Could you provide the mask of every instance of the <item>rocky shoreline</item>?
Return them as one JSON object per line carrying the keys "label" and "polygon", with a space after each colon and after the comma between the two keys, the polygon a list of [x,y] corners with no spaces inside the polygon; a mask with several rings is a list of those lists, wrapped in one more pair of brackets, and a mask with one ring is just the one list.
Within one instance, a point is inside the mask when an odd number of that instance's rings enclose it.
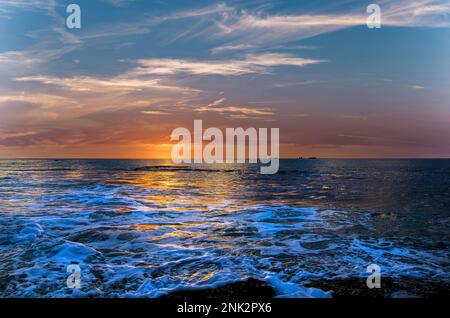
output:
{"label": "rocky shoreline", "polygon": [[214,288],[202,288],[178,290],[161,297],[161,299],[234,299],[247,299],[251,298],[260,299],[272,298],[276,296],[276,291],[265,282],[252,278],[246,279],[248,280],[228,284]]}
{"label": "rocky shoreline", "polygon": [[450,298],[450,283],[436,280],[424,280],[407,277],[394,278],[388,277],[381,278],[381,288],[368,289],[366,285],[366,279],[362,278],[355,278],[328,280],[319,280],[304,285],[307,287],[313,287],[328,291],[332,291],[333,298],[353,297],[372,298]]}
{"label": "rocky shoreline", "polygon": [[[325,291],[332,291],[332,297],[337,299],[348,297],[373,298],[393,298],[397,297],[404,298],[450,298],[450,283],[434,280],[430,280],[426,281],[408,277],[396,278],[387,277],[382,279],[381,285],[380,289],[371,289],[367,288],[365,279],[361,278],[355,278],[328,280],[319,280],[305,284],[305,287],[312,287],[321,289]],[[264,281],[252,278],[248,278],[247,280],[228,284],[214,288],[202,288],[178,290],[161,297],[161,299],[264,299],[276,297],[276,291]]]}

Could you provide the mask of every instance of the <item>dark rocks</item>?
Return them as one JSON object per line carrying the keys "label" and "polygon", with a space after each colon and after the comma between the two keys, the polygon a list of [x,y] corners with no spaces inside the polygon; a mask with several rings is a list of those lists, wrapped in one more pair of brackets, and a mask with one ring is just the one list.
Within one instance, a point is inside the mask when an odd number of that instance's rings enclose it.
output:
{"label": "dark rocks", "polygon": [[333,298],[351,297],[374,298],[388,298],[395,297],[408,298],[412,297],[429,298],[450,298],[450,283],[434,280],[425,280],[406,277],[395,278],[387,277],[381,279],[381,288],[369,289],[366,285],[366,279],[362,278],[354,278],[330,280],[318,280],[305,285],[305,286],[319,288],[325,291],[332,291]]}
{"label": "dark rocks", "polygon": [[248,280],[227,284],[226,285],[214,288],[202,288],[178,290],[161,297],[161,299],[253,299],[262,299],[273,298],[276,294],[273,288],[269,286],[266,282],[251,278],[246,279]]}
{"label": "dark rocks", "polygon": [[[426,280],[407,277],[394,278],[388,277],[381,278],[381,288],[377,289],[369,289],[366,285],[366,279],[362,278],[353,278],[329,280],[324,279],[305,284],[305,287],[312,287],[321,289],[325,291],[332,291],[333,298],[390,298],[394,297],[409,298],[417,297],[424,298],[450,298],[450,283],[436,280]],[[180,290],[172,292],[162,297],[162,299],[262,299],[273,298],[276,294],[274,289],[265,282],[256,279],[250,278],[246,280],[214,288],[196,288]]]}

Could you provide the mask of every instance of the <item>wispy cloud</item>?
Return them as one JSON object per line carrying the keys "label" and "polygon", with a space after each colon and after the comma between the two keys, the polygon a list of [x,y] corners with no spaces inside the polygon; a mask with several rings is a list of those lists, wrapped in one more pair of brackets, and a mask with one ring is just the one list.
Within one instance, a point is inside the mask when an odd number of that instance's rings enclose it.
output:
{"label": "wispy cloud", "polygon": [[[200,24],[193,24],[186,30],[184,29],[180,34],[175,35],[175,39],[187,36],[196,30],[196,27],[206,26],[200,25],[203,21],[204,18],[208,19],[217,15],[223,15],[236,10],[222,3],[195,9],[190,9],[169,13],[163,16],[148,16],[142,19],[138,19],[132,22],[119,22],[102,26],[92,31],[87,32],[80,37],[82,40],[86,40],[110,37],[129,36],[142,34],[146,34],[152,32],[154,28],[170,22],[188,19],[198,19]],[[211,20],[208,20],[207,23],[215,23]],[[106,0],[109,1],[117,1],[115,0]]]}
{"label": "wispy cloud", "polygon": [[[215,39],[219,38],[228,39],[235,44],[222,46],[232,48],[241,45],[265,45],[309,38],[321,34],[355,26],[366,24],[368,15],[364,4],[345,11],[345,13],[329,10],[326,6],[319,11],[288,15],[266,14],[262,12],[254,12],[247,10],[232,9],[228,6],[221,8],[227,12],[220,12],[219,7],[216,12],[210,12],[208,19],[213,19],[214,23],[210,23],[207,27],[188,36],[205,36]],[[411,1],[404,0],[400,1],[379,1],[382,11],[382,25],[386,26],[427,27],[450,27],[448,16],[450,12],[450,2],[439,0],[425,0]],[[333,9],[340,7],[338,3]]]}
{"label": "wispy cloud", "polygon": [[[14,32],[6,38],[19,38],[4,45],[6,51],[0,52],[0,145],[13,146],[35,145],[39,149],[47,144],[60,146],[102,143],[113,145],[114,153],[118,144],[129,145],[137,142],[150,143],[164,139],[175,124],[187,125],[195,115],[220,124],[244,118],[242,125],[258,120],[278,120],[277,125],[286,131],[284,138],[304,139],[313,144],[329,143],[331,147],[339,147],[339,143],[362,143],[372,139],[358,140],[361,131],[370,136],[380,134],[389,142],[396,137],[420,132],[415,139],[428,138],[431,143],[448,133],[448,118],[439,103],[445,104],[447,91],[430,79],[408,77],[402,72],[404,63],[434,68],[437,64],[444,73],[446,65],[439,60],[430,61],[436,54],[411,57],[397,68],[387,69],[389,63],[379,63],[380,69],[370,76],[370,82],[377,81],[379,90],[380,112],[391,114],[391,108],[418,93],[425,99],[427,90],[437,91],[442,97],[427,101],[427,108],[439,109],[439,118],[421,116],[420,129],[412,129],[408,118],[421,115],[423,98],[411,101],[408,113],[392,112],[392,120],[368,115],[373,104],[358,105],[366,91],[346,91],[350,84],[360,83],[353,60],[336,54],[337,43],[322,43],[317,39],[318,50],[302,53],[298,50],[315,49],[299,41],[319,35],[366,24],[366,3],[354,1],[336,1],[331,4],[301,6],[293,2],[263,3],[259,1],[222,3],[206,6],[196,3],[181,2],[169,5],[160,1],[136,4],[130,0],[106,0],[104,19],[86,21],[80,31],[65,29],[65,2],[53,0],[0,0],[0,19],[6,18],[7,31]],[[449,27],[450,2],[446,1],[418,0],[381,1],[377,2],[382,8],[382,26],[429,27],[434,28]],[[334,62],[328,66],[314,74],[317,64],[327,62],[327,56]],[[309,86],[325,82],[322,91],[306,90]],[[353,52],[358,51],[365,42],[351,41]],[[385,88],[400,89],[399,95],[383,94]],[[15,19],[29,19],[30,23],[17,28]],[[411,44],[431,43],[418,36]],[[92,4],[87,1],[82,7],[83,12],[96,12],[88,10]],[[353,76],[345,87],[337,82]],[[273,87],[294,89],[262,91]],[[126,15],[120,15],[123,6],[128,5]],[[433,30],[433,34],[444,35],[446,31]],[[399,57],[392,52],[385,52],[394,59]],[[337,111],[324,119],[326,111]],[[343,96],[334,95],[339,87]],[[342,32],[335,39],[348,36]],[[361,56],[361,63],[371,56]],[[33,29],[37,25],[44,25],[43,29]],[[408,34],[414,35],[415,30],[407,30]],[[446,81],[445,73],[438,75]],[[400,35],[392,31],[392,38]],[[445,149],[441,142],[438,149]]]}
{"label": "wispy cloud", "polygon": [[221,98],[210,103],[205,106],[201,106],[194,109],[197,113],[198,112],[202,113],[207,112],[225,114],[238,118],[235,116],[240,116],[240,118],[251,116],[269,116],[275,114],[268,108],[252,108],[233,105],[227,106],[223,106],[225,102],[225,98]]}
{"label": "wispy cloud", "polygon": [[225,98],[221,98],[219,99],[214,101],[207,105],[207,107],[214,107],[224,103],[225,102]]}
{"label": "wispy cloud", "polygon": [[254,45],[244,44],[241,44],[237,45],[227,45],[216,47],[211,50],[212,54],[217,54],[230,51],[234,51],[247,50],[255,47]]}
{"label": "wispy cloud", "polygon": [[278,88],[284,88],[296,86],[302,86],[316,84],[321,83],[321,81],[317,80],[306,80],[304,81],[294,82],[280,83],[274,84],[273,87]]}
{"label": "wispy cloud", "polygon": [[424,86],[418,85],[408,85],[409,88],[416,90],[424,90],[425,88]]}
{"label": "wispy cloud", "polygon": [[71,104],[76,104],[75,101],[67,97],[58,95],[41,93],[35,94],[24,94],[17,95],[4,95],[0,96],[0,103],[11,102],[23,102],[28,103],[39,104],[44,105],[44,108],[51,108],[60,106],[64,104],[73,103]]}
{"label": "wispy cloud", "polygon": [[113,91],[124,92],[141,91],[145,89],[166,90],[180,92],[193,92],[194,90],[188,88],[166,84],[164,84],[158,79],[143,79],[131,78],[125,75],[121,75],[113,78],[105,78],[82,76],[67,77],[37,76],[19,77],[14,80],[19,81],[24,81],[39,82],[44,84],[58,86],[72,91],[83,92],[98,92],[105,93]]}
{"label": "wispy cloud", "polygon": [[[187,37],[199,37],[216,39],[220,38],[231,42],[212,49],[211,53],[216,54],[227,51],[242,50],[258,46],[280,44],[295,40],[305,39],[321,34],[359,25],[365,25],[368,17],[365,5],[354,5],[351,10],[339,11],[339,3],[330,7],[325,6],[320,10],[287,15],[266,13],[262,10],[239,9],[239,5],[232,6],[223,3],[194,9],[189,9],[170,13],[164,16],[152,16],[132,22],[120,22],[102,27],[84,34],[79,38],[85,40],[102,37],[123,36],[150,33],[154,27],[167,23],[191,19],[190,26],[174,36],[171,41]],[[382,9],[382,26],[401,26],[414,27],[418,26],[431,27],[450,27],[448,16],[450,12],[450,4],[443,0],[420,0],[412,2],[408,0],[394,1],[385,0],[378,3]],[[123,0],[106,0],[119,5]]]}
{"label": "wispy cloud", "polygon": [[37,56],[34,56],[25,51],[6,51],[8,52],[4,52],[0,53],[0,66],[4,67],[12,65],[16,65],[18,64],[22,66],[28,66],[43,62],[43,59]]}
{"label": "wispy cloud", "polygon": [[[308,38],[321,34],[359,25],[365,25],[368,16],[365,5],[353,5],[350,10],[335,10],[346,4],[337,4],[330,7],[325,6],[319,10],[308,12],[285,14],[268,13],[263,10],[257,10],[241,9],[239,5],[232,6],[223,3],[192,9],[177,11],[161,16],[146,14],[145,18],[132,21],[117,21],[113,24],[108,24],[84,31],[80,35],[75,35],[65,29],[64,18],[58,14],[56,1],[52,0],[11,1],[7,0],[0,0],[0,13],[7,14],[26,10],[43,11],[53,18],[54,22],[50,29],[66,45],[80,44],[86,41],[106,37],[116,37],[150,33],[154,31],[155,27],[163,27],[165,23],[177,22],[190,19],[189,28],[183,28],[179,34],[175,34],[171,41],[187,37],[201,37],[205,39],[222,39],[225,43],[210,50],[212,54],[271,46]],[[379,1],[382,11],[382,25],[402,26],[413,27],[417,26],[432,27],[449,27],[450,2],[441,0],[423,0],[413,1],[403,0],[399,1]],[[115,6],[119,6],[132,2],[128,0],[103,0]]]}
{"label": "wispy cloud", "polygon": [[[135,110],[134,117],[140,115],[165,115],[169,112],[153,108],[153,105],[157,107],[163,103],[171,105],[175,108],[180,106],[176,103],[186,98],[193,98],[199,94],[198,90],[178,85],[172,82],[155,79],[146,79],[135,77],[126,72],[110,78],[106,77],[84,76],[60,77],[39,75],[18,77],[14,79],[16,82],[32,84],[40,93],[24,93],[4,92],[0,98],[0,102],[12,110],[17,103],[24,103],[38,106],[33,111],[37,119],[38,113],[48,118],[50,108],[53,118],[59,118],[62,123],[69,120],[77,120],[80,129],[88,128],[94,123],[102,120],[102,116],[107,118],[112,114],[120,110],[128,111]],[[119,121],[122,115],[111,115],[113,117],[117,116]],[[148,109],[151,105],[153,109]]]}
{"label": "wispy cloud", "polygon": [[169,114],[171,113],[162,111],[156,110],[145,110],[140,112],[143,114],[148,115],[171,115]]}
{"label": "wispy cloud", "polygon": [[0,17],[10,17],[18,12],[25,11],[48,11],[53,7],[54,1],[48,0],[0,0]]}
{"label": "wispy cloud", "polygon": [[284,66],[294,66],[301,67],[314,64],[326,62],[325,60],[311,59],[297,57],[285,54],[269,53],[270,54],[248,55],[243,59],[225,60],[208,60],[202,61],[175,59],[147,59],[138,61],[138,67],[134,69],[133,73],[140,75],[173,75],[179,73],[183,73],[195,75],[212,75],[235,76],[253,73],[268,73],[271,67]]}
{"label": "wispy cloud", "polygon": [[251,108],[236,106],[227,106],[225,107],[216,108],[206,107],[200,107],[195,109],[195,111],[200,112],[206,112],[227,113],[238,113],[246,115],[267,116],[273,115],[273,112],[266,108]]}
{"label": "wispy cloud", "polygon": [[2,72],[22,73],[28,71],[33,70],[37,65],[41,64],[48,63],[62,56],[67,53],[72,51],[76,49],[76,46],[64,46],[64,47],[53,49],[34,49],[18,51],[6,51],[0,53],[0,65]]}

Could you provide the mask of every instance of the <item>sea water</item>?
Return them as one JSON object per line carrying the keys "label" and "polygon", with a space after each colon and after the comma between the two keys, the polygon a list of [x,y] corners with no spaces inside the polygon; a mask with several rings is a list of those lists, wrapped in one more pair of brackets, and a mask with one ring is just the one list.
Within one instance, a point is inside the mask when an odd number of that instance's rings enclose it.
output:
{"label": "sea water", "polygon": [[[181,288],[194,287],[212,287],[253,277],[268,282],[281,297],[328,297],[330,292],[304,286],[313,280],[358,277],[367,277],[366,268],[371,264],[380,265],[384,277],[409,277],[450,282],[450,160],[281,160],[279,173],[272,175],[260,175],[258,166],[250,164],[196,165],[174,165],[164,160],[0,160],[0,297],[157,297]],[[71,264],[80,265],[80,289],[67,288],[67,267]]]}

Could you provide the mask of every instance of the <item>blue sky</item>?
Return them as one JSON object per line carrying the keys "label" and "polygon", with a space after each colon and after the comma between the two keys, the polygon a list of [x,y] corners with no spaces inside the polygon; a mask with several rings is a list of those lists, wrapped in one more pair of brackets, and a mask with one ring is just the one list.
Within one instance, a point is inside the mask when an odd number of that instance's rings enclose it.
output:
{"label": "blue sky", "polygon": [[[450,157],[450,91],[450,3],[446,1],[377,1],[381,8],[382,29],[369,29],[366,25],[368,1],[136,1],[130,0],[74,1],[16,1],[0,0],[0,157],[165,157],[170,147],[168,136],[173,128],[192,126],[193,119],[203,119],[205,126],[228,127],[280,127],[282,156],[313,155],[329,157]],[[71,2],[81,6],[82,29],[69,29],[65,27],[66,8]]]}

